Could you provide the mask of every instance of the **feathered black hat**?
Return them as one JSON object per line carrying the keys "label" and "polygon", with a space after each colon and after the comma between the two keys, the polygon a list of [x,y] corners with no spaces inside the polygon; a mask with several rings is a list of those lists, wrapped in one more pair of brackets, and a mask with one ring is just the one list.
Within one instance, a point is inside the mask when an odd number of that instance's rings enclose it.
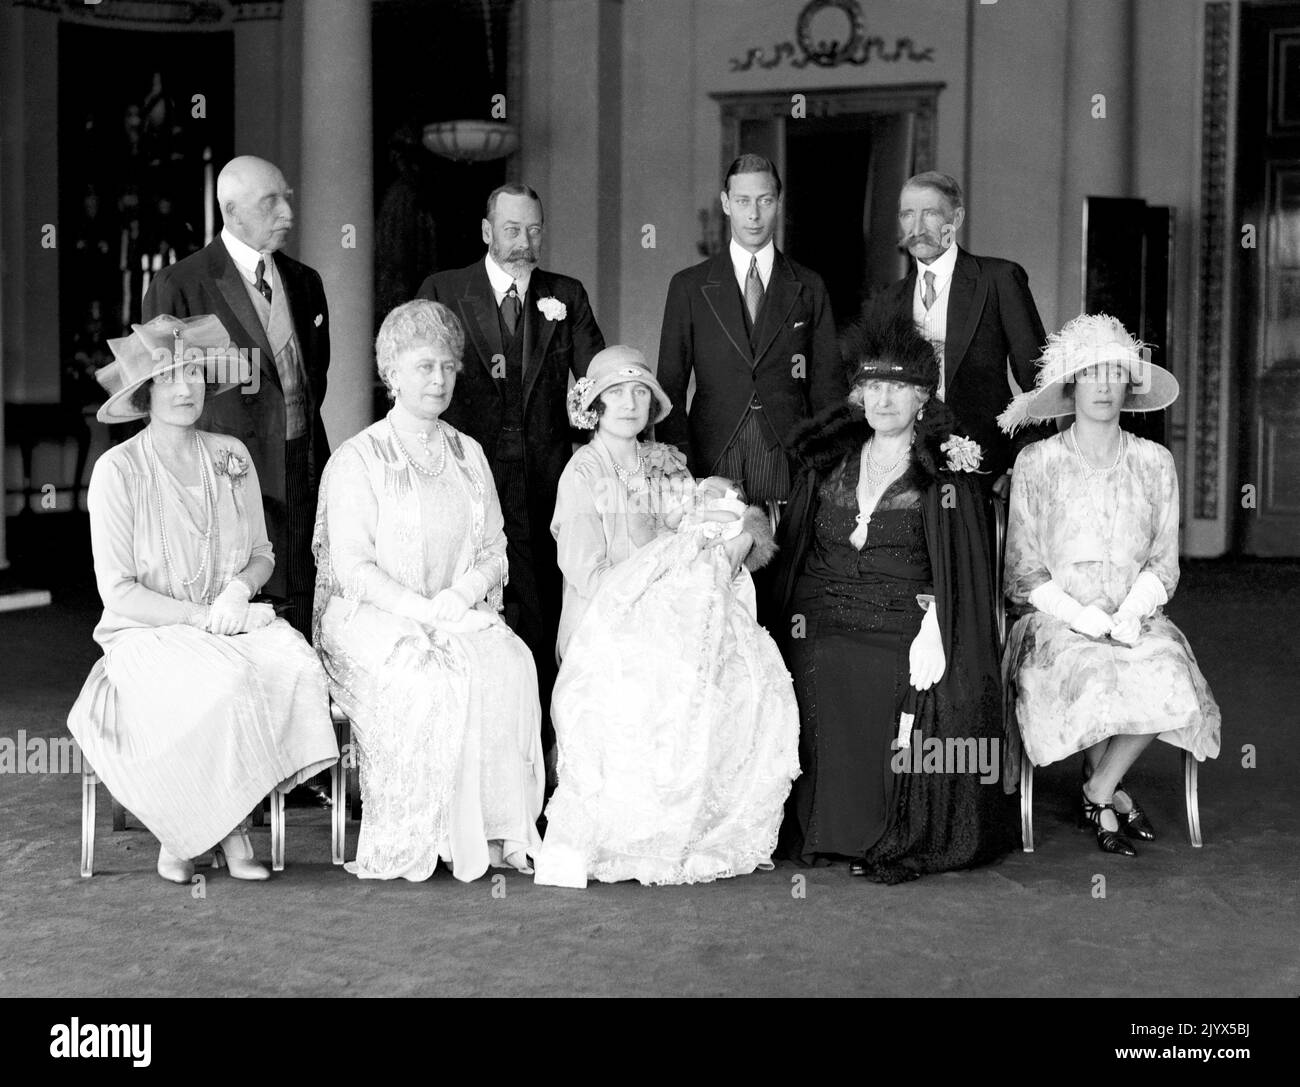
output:
{"label": "feathered black hat", "polygon": [[919,331],[910,314],[888,305],[879,296],[865,304],[860,318],[847,332],[841,346],[847,369],[847,377],[850,388],[870,379],[882,379],[912,383],[934,392],[939,383],[939,362],[937,352]]}

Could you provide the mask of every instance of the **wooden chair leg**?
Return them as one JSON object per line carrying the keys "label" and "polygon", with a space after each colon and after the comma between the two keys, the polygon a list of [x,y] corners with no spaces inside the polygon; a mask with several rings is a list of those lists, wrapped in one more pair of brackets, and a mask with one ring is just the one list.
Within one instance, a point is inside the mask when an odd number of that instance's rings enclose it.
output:
{"label": "wooden chair leg", "polygon": [[276,872],[283,871],[284,867],[285,837],[284,804],[284,794],[275,789],[270,796],[271,811],[270,815],[271,833],[272,870]]}
{"label": "wooden chair leg", "polygon": [[81,877],[86,878],[93,876],[96,812],[96,787],[98,779],[92,770],[85,768],[82,774],[82,826]]}
{"label": "wooden chair leg", "polygon": [[1033,824],[1033,766],[1027,754],[1022,750],[1020,773],[1020,799],[1022,830],[1022,848],[1025,853],[1034,853]]}
{"label": "wooden chair leg", "polygon": [[1193,848],[1202,848],[1202,840],[1200,827],[1198,785],[1198,762],[1190,752],[1183,750],[1182,755],[1188,830],[1190,843]]}

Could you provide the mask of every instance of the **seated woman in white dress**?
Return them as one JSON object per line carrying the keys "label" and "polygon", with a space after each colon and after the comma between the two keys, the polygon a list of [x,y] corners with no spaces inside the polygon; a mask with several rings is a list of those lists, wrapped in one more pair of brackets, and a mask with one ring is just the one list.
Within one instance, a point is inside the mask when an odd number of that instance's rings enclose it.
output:
{"label": "seated woman in white dress", "polygon": [[165,879],[187,884],[195,872],[192,859],[213,849],[236,879],[268,879],[269,871],[255,861],[244,819],[274,788],[284,792],[334,763],[338,756],[323,673],[309,644],[267,604],[249,603],[274,569],[257,476],[246,447],[236,438],[195,429],[206,398],[237,387],[238,381],[204,384],[214,366],[192,360],[208,351],[214,364],[225,364],[230,341],[216,316],[158,317],[125,338],[108,341],[116,359],[96,375],[111,394],[97,415],[108,424],[148,417],[147,428],[100,456],[94,467],[87,496],[96,579],[105,610],[93,636],[104,649],[69,716],[68,726],[90,764],[115,797],[161,841],[157,871]]}
{"label": "seated woman in white dress", "polygon": [[1220,712],[1185,637],[1161,610],[1178,585],[1179,496],[1174,462],[1167,448],[1120,430],[1120,411],[1155,411],[1172,404],[1179,392],[1173,374],[1143,358],[1140,346],[1113,317],[1082,314],[1050,337],[1035,388],[1018,396],[998,420],[1009,433],[1027,422],[1076,416],[1070,429],[1024,448],[1014,465],[1003,588],[1014,604],[1033,607],[1011,630],[1003,660],[1025,749],[1034,766],[1048,765],[1081,750],[1085,755],[1080,819],[1094,827],[1102,851],[1133,856],[1131,839],[1154,840],[1155,828],[1122,779],[1141,753],[1157,737],[1204,760],[1219,753]]}
{"label": "seated woman in white dress", "polygon": [[318,573],[313,629],[334,697],[351,719],[359,751],[363,816],[356,861],[346,867],[361,878],[425,880],[442,858],[459,881],[475,880],[492,864],[531,873],[528,857],[536,854],[544,784],[536,671],[530,652],[499,617],[507,567],[502,513],[488,462],[478,442],[438,419],[451,401],[464,349],[464,331],[454,312],[437,302],[418,300],[398,306],[385,317],[376,342],[378,370],[396,404],[385,418],[338,447],[325,468],[314,542]]}
{"label": "seated woman in white dress", "polygon": [[537,864],[537,883],[571,887],[633,879],[645,884],[693,883],[749,873],[769,864],[792,780],[797,776],[799,716],[790,677],[772,639],[756,621],[753,581],[743,563],[762,565],[773,551],[766,515],[737,501],[724,480],[695,483],[675,447],[638,440],[671,406],[638,350],[618,345],[599,352],[569,396],[573,424],[596,432],[564,469],[552,527],[565,586],[558,647],[561,665],[551,705],[558,750],[558,786],[547,808],[547,832]]}

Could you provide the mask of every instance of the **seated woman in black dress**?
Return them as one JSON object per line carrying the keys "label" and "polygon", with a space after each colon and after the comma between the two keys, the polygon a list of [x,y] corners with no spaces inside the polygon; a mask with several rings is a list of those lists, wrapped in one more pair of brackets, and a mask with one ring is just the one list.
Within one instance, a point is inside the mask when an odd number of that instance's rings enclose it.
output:
{"label": "seated woman in black dress", "polygon": [[997,778],[1001,758],[1002,708],[987,528],[977,481],[978,445],[953,433],[954,416],[937,397],[938,359],[909,318],[876,313],[856,329],[845,351],[851,367],[849,403],[826,410],[794,432],[794,454],[801,467],[778,538],[782,545],[775,576],[784,652],[801,706],[800,777],[795,784],[782,832],[788,855],[806,863],[848,858],[853,873],[886,884],[987,862],[1013,847],[1014,817]]}

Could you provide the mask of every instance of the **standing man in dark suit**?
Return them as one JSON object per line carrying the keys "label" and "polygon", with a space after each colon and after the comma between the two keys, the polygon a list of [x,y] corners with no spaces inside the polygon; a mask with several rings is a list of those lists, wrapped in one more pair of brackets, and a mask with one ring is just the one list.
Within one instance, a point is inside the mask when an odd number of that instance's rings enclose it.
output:
{"label": "standing man in dark suit", "polygon": [[201,429],[233,435],[243,441],[251,453],[261,486],[267,530],[275,555],[275,569],[264,591],[289,603],[287,619],[309,639],[315,574],[311,545],[320,477],[329,454],[320,408],[325,396],[330,349],[328,311],[319,273],[280,252],[293,223],[289,189],[279,168],[260,158],[241,155],[223,166],[217,181],[217,196],[224,222],[220,236],[202,250],[162,270],[155,276],[142,305],[145,322],[162,313],[182,317],[203,314],[216,314],[236,347],[249,353],[252,369],[245,385],[233,395],[208,398],[198,425]]}
{"label": "standing man in dark suit", "polygon": [[442,418],[481,443],[492,468],[504,516],[509,572],[503,600],[506,622],[529,646],[536,661],[543,714],[543,742],[548,751],[554,745],[548,711],[556,670],[555,655],[561,605],[561,579],[550,529],[560,475],[573,450],[566,405],[569,374],[579,379],[605,344],[581,281],[539,268],[544,222],[541,200],[530,187],[509,183],[490,193],[480,230],[488,251],[483,260],[464,268],[439,272],[425,279],[416,297],[442,302],[458,313],[466,329],[466,366],[457,380],[456,395]]}
{"label": "standing man in dark suit", "polygon": [[1045,435],[1037,428],[1013,445],[996,426],[996,418],[1014,395],[1007,378],[1008,360],[1022,391],[1033,387],[1037,361],[1047,339],[1022,266],[1008,260],[972,255],[956,244],[956,235],[964,220],[962,188],[953,177],[932,171],[911,177],[901,191],[899,205],[900,239],[914,259],[908,275],[884,291],[885,304],[910,314],[940,355],[941,375],[938,394],[953,410],[967,432],[985,451],[983,485],[1005,498],[1009,485],[1009,471],[1020,446]]}
{"label": "standing man in dark suit", "polygon": [[[657,375],[674,408],[656,428],[656,437],[683,450],[696,477],[718,474],[742,484],[750,503],[784,502],[791,488],[787,440],[795,424],[843,396],[846,392],[831,306],[821,277],[777,251],[773,240],[781,198],[781,183],[774,165],[764,157],[742,153],[727,170],[719,198],[730,223],[729,247],[714,257],[677,273],[670,281],[662,326]],[[685,400],[692,373],[697,391],[688,413]]]}

